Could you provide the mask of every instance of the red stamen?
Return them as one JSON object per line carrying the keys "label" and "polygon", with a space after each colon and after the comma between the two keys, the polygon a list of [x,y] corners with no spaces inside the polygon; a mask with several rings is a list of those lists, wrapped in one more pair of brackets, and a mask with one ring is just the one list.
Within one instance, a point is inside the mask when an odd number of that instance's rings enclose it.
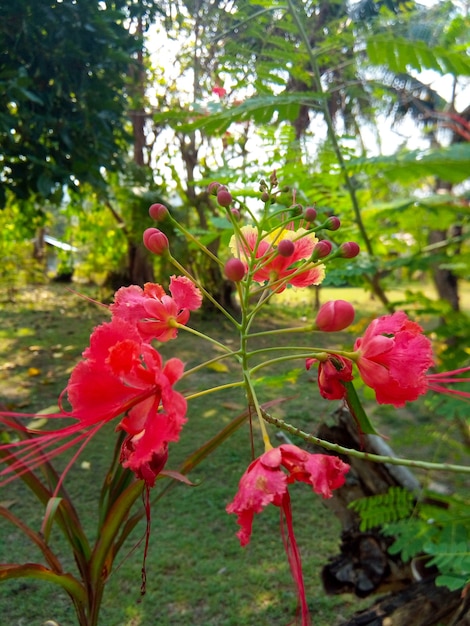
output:
{"label": "red stamen", "polygon": [[[301,626],[310,626],[311,622],[305,592],[305,587],[303,578],[301,558],[294,533],[293,524],[292,512],[289,493],[286,491],[283,497],[280,509],[281,533],[283,542],[288,559],[292,575],[297,589],[299,600],[301,615]],[[285,526],[287,526],[287,536]]]}

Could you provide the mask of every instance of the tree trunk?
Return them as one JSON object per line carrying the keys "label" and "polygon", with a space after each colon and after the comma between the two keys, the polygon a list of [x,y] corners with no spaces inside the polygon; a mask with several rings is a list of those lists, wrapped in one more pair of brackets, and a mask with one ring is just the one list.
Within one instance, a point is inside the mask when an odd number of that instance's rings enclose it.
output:
{"label": "tree trunk", "polygon": [[154,275],[153,266],[149,258],[149,254],[143,244],[136,244],[135,242],[129,241],[128,246],[128,261],[129,283],[138,285],[142,287],[147,282],[154,282]]}
{"label": "tree trunk", "polygon": [[[134,141],[133,160],[138,167],[146,167],[145,153],[147,145],[145,130],[147,116],[144,105],[146,97],[146,74],[144,64],[144,52],[142,48],[137,52],[137,68],[132,65],[131,74],[132,83],[130,89],[135,108],[129,113],[132,124]],[[136,243],[132,233],[128,233],[128,263],[127,272],[130,283],[142,286],[147,282],[152,282],[154,278],[153,264],[150,257],[142,243]],[[143,42],[144,31],[143,18],[138,16],[137,31]],[[132,220],[133,224],[138,223],[138,213]],[[134,212],[138,209],[134,207]]]}
{"label": "tree trunk", "polygon": [[[453,310],[457,312],[460,310],[458,287],[458,277],[449,269],[441,266],[441,264],[436,264],[433,268],[432,274],[435,285],[440,299],[445,300],[450,303]],[[441,230],[434,230],[429,233],[429,244],[437,244],[441,242],[445,242],[448,238],[448,232]]]}
{"label": "tree trunk", "polygon": [[389,595],[381,599],[368,609],[358,612],[348,622],[344,622],[339,626],[465,626],[470,625],[470,616],[468,604],[461,601],[460,592],[450,592],[446,587],[436,587],[432,579],[414,583],[400,592]]}

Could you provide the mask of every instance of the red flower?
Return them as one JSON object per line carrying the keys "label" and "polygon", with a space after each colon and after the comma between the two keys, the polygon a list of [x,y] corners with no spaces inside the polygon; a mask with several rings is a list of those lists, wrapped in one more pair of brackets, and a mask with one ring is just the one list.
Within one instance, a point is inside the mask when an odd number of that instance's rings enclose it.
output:
{"label": "red flower", "polygon": [[[320,361],[318,367],[318,384],[320,392],[323,398],[333,400],[346,398],[346,389],[342,381],[348,382],[353,380],[352,369],[352,362],[348,359],[342,357],[338,355],[329,355],[325,361]],[[316,359],[306,359],[306,367],[308,370]]]}
{"label": "red flower", "polygon": [[357,364],[363,381],[375,391],[377,402],[381,404],[391,404],[397,407],[403,407],[407,401],[413,401],[426,392],[428,388],[426,372],[434,364],[430,339],[424,336],[422,328],[416,323],[410,320],[404,312],[397,312],[392,315],[383,316],[376,319],[369,325],[363,337],[356,340],[354,350],[358,352]]}
{"label": "red flower", "polygon": [[202,296],[198,288],[186,276],[171,276],[169,289],[171,296],[167,295],[164,289],[159,284],[151,283],[146,283],[143,289],[135,285],[119,289],[115,295],[115,302],[110,306],[113,316],[121,318],[135,325],[143,339],[148,341],[154,338],[161,342],[165,342],[177,336],[177,329],[175,323],[186,325],[190,316],[190,312],[199,308],[202,302]]}
{"label": "red flower", "polygon": [[220,98],[221,98],[227,94],[227,92],[225,88],[220,86],[215,86],[212,88],[212,92]]}
{"label": "red flower", "polygon": [[[310,259],[318,240],[313,233],[302,228],[295,230],[280,228],[260,238],[257,227],[245,226],[241,228],[241,238],[232,237],[230,244],[233,254],[242,258],[248,266],[250,259],[254,256],[258,261],[252,278],[257,282],[262,283],[268,282],[268,286],[272,285],[272,289],[277,292],[282,292],[288,284],[298,287],[303,287],[320,284],[324,280],[325,273],[323,264],[306,263],[300,271],[299,264]],[[288,256],[279,253],[278,245],[285,240],[293,242],[293,253]]]}
{"label": "red flower", "polygon": [[[149,486],[153,485],[166,460],[168,442],[178,440],[180,431],[186,420],[186,401],[182,395],[173,390],[173,386],[183,373],[183,363],[178,359],[171,359],[163,366],[160,354],[151,346],[143,342],[135,328],[124,320],[116,318],[110,322],[97,327],[90,337],[90,345],[83,353],[84,359],[74,368],[65,392],[71,405],[71,411],[45,416],[51,418],[70,418],[76,420],[70,425],[61,429],[46,431],[29,431],[11,420],[7,414],[0,415],[0,421],[10,427],[37,435],[33,438],[1,445],[0,450],[9,451],[12,455],[3,460],[19,459],[0,472],[0,476],[35,468],[46,460],[54,457],[80,441],[85,442],[75,455],[74,459],[86,443],[104,424],[120,415],[126,415],[117,427],[129,434],[122,448],[121,458],[124,466],[129,468]],[[15,477],[10,476],[4,483]]]}
{"label": "red flower", "polygon": [[[250,542],[254,514],[261,512],[264,507],[270,503],[281,508],[281,527],[283,531],[283,539],[294,580],[297,586],[302,616],[302,624],[306,625],[310,623],[305,595],[301,562],[293,529],[288,484],[298,481],[310,484],[315,492],[326,498],[332,497],[332,490],[343,485],[349,466],[336,457],[320,454],[311,454],[293,445],[286,444],[270,450],[254,460],[240,480],[238,491],[233,501],[226,508],[227,512],[238,514],[238,523],[241,527],[237,534],[242,547]],[[284,522],[287,527],[287,538],[284,534]],[[280,468],[286,469],[287,474]]]}
{"label": "red flower", "polygon": [[[238,522],[241,528],[237,535],[242,545],[246,545],[250,541],[252,523],[254,514],[261,512],[264,507],[271,502],[279,507],[283,496],[287,490],[287,484],[297,481],[306,482],[312,485],[315,492],[329,499],[332,495],[332,490],[341,486],[345,480],[344,476],[350,467],[337,457],[326,455],[309,453],[292,444],[284,444],[265,453],[252,462],[240,480],[239,489],[232,503],[227,506],[227,513],[238,513]],[[282,472],[281,466],[285,468],[289,474]]]}

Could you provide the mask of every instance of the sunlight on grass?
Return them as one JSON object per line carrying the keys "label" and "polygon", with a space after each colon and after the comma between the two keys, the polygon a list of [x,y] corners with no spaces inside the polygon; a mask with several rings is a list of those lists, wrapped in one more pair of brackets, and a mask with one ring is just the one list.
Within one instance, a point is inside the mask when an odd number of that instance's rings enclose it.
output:
{"label": "sunlight on grass", "polygon": [[143,623],[143,616],[141,611],[134,605],[131,605],[125,608],[126,621],[123,624],[123,626],[141,626]]}
{"label": "sunlight on grass", "polygon": [[22,327],[17,329],[16,334],[17,337],[25,337],[34,336],[36,333],[34,329],[27,327]]}
{"label": "sunlight on grass", "polygon": [[[339,288],[327,287],[320,287],[320,300],[322,304],[329,300],[342,299],[351,302],[354,306],[362,311],[380,315],[385,313],[382,303],[372,296],[371,292],[359,287],[343,287]],[[291,307],[298,317],[300,309],[303,315],[309,315],[314,309],[316,287],[304,289],[289,288],[279,294],[274,295],[272,299],[273,303],[287,308]],[[404,302],[406,291],[422,291],[428,297],[435,301],[439,300],[433,285],[426,283],[416,283],[414,284],[405,284],[401,287],[387,290],[387,296],[391,302]],[[470,311],[470,283],[461,281],[460,286],[460,303],[463,311]]]}

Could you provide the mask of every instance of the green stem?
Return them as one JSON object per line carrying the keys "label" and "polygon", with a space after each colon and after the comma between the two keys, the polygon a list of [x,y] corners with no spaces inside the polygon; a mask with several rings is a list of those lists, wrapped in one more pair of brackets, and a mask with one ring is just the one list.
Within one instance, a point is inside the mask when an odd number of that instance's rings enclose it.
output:
{"label": "green stem", "polygon": [[293,333],[313,332],[317,329],[314,324],[307,325],[309,326],[283,328],[266,331],[263,331],[254,333],[250,333],[249,338],[258,337],[273,335]]}
{"label": "green stem", "polygon": [[174,327],[187,332],[207,341],[217,346],[222,349],[230,355],[238,354],[233,351],[224,344],[209,336],[193,328],[176,322],[174,323]]}
{"label": "green stem", "polygon": [[187,401],[196,399],[212,393],[231,388],[244,386],[245,382],[243,381],[239,381],[235,382],[229,383],[208,389],[186,396],[185,397]]}
{"label": "green stem", "polygon": [[295,359],[300,358],[316,358],[322,361],[327,359],[329,354],[334,355],[343,356],[356,362],[358,353],[341,350],[320,348],[315,348],[303,346],[275,346],[255,350],[248,352],[247,356],[251,357],[258,354],[264,354],[270,352],[287,350],[291,352],[296,351],[309,351],[305,354],[288,357],[281,357],[263,363],[262,366],[283,361],[289,360],[289,358]]}
{"label": "green stem", "polygon": [[244,377],[245,383],[248,393],[249,405],[254,407],[257,415],[264,444],[266,451],[273,447],[270,441],[269,436],[263,416],[263,411],[260,405],[250,377],[250,373],[248,370],[244,372]]}
{"label": "green stem", "polygon": [[210,365],[217,362],[230,357],[234,356],[240,363],[241,359],[238,351],[234,352],[215,357],[196,366],[190,369],[185,371],[182,376],[181,379],[185,378]]}
{"label": "green stem", "polygon": [[427,470],[435,470],[466,474],[470,474],[470,466],[465,466],[443,463],[438,463],[416,460],[399,458],[364,452],[332,443],[305,432],[283,421],[268,414],[265,410],[261,409],[262,415],[265,421],[274,425],[280,429],[301,438],[307,442],[314,444],[334,452],[367,461],[378,463],[383,463]]}
{"label": "green stem", "polygon": [[188,230],[182,226],[182,224],[170,216],[171,222],[186,238],[188,240],[195,244],[201,251],[219,265],[223,267],[223,265],[219,258],[213,253],[203,244]]}
{"label": "green stem", "polygon": [[[249,370],[251,375],[264,368],[275,364],[292,360],[297,359],[305,359],[311,357],[311,353],[304,353],[302,354],[298,354],[294,356],[291,355],[268,360],[258,364]],[[292,349],[301,350],[305,350],[305,348],[291,348]],[[254,352],[248,354],[251,356],[256,353]],[[285,348],[278,348],[281,349],[287,349]]]}

